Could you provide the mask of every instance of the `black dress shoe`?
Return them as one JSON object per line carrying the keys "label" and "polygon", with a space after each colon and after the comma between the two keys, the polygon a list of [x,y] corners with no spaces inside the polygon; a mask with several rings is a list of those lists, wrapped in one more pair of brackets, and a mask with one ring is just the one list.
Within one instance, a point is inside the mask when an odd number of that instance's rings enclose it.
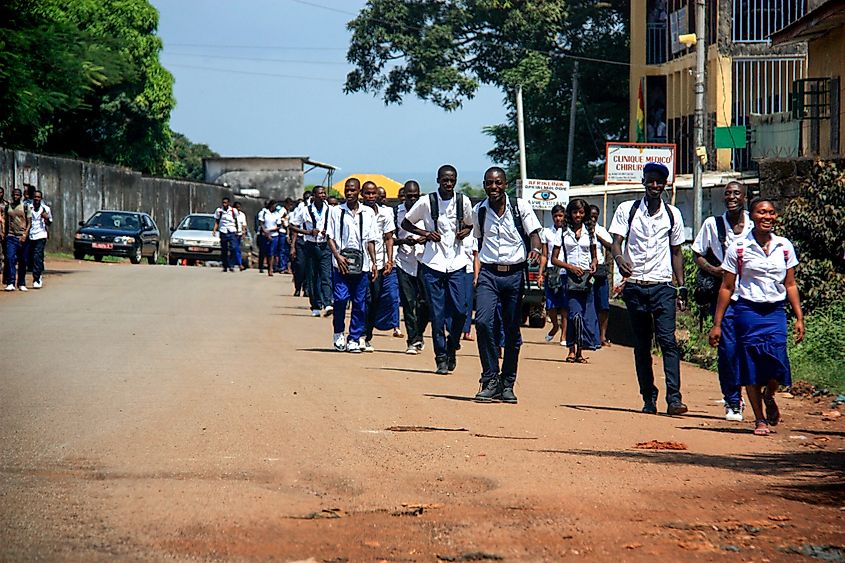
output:
{"label": "black dress shoe", "polygon": [[654,391],[651,398],[644,399],[644,404],[642,408],[642,412],[646,414],[657,414],[657,407],[656,405],[658,397],[658,391]]}
{"label": "black dress shoe", "polygon": [[439,357],[435,358],[436,364],[436,373],[439,375],[445,375],[449,373],[449,363],[447,357],[443,356],[444,357]]}
{"label": "black dress shoe", "polygon": [[503,388],[501,395],[501,401],[505,403],[513,404],[517,404],[518,400],[514,393],[512,388]]}
{"label": "black dress shoe", "polygon": [[453,372],[456,368],[457,363],[456,356],[456,351],[452,350],[447,353],[447,368],[448,372]]}
{"label": "black dress shoe", "polygon": [[475,401],[480,402],[491,402],[502,397],[502,390],[498,378],[493,378],[489,380],[475,396]]}
{"label": "black dress shoe", "polygon": [[672,415],[680,415],[688,412],[688,408],[685,404],[680,401],[676,401],[669,405],[667,409],[667,414]]}

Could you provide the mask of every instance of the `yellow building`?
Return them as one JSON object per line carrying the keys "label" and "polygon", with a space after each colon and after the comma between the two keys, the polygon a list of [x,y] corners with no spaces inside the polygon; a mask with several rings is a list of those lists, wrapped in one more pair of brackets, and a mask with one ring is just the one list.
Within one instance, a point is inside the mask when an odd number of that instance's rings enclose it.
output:
{"label": "yellow building", "polygon": [[845,72],[845,0],[829,0],[773,35],[772,42],[775,47],[807,43],[807,78],[794,86],[793,90],[796,103],[793,112],[801,122],[801,142],[802,154],[826,157],[842,154],[841,140],[844,131],[842,120],[843,76]]}
{"label": "yellow building", "polygon": [[[754,144],[754,129],[749,127],[745,139],[737,139],[733,149],[714,149],[715,127],[750,126],[758,115],[787,113],[791,108],[790,95],[793,82],[805,77],[806,47],[803,43],[772,47],[770,35],[801,18],[818,0],[704,0],[706,13],[706,43],[705,145],[708,150],[708,170],[747,170],[753,167],[751,146],[741,148],[745,141]],[[696,0],[633,0],[631,4],[630,39],[630,116],[629,135],[631,141],[676,143],[678,174],[692,173],[694,109],[695,47],[686,47],[678,41],[678,35],[695,32]],[[638,122],[637,114],[641,103],[644,111],[644,122]]]}
{"label": "yellow building", "polygon": [[343,194],[346,181],[351,178],[357,178],[362,185],[368,181],[372,181],[378,186],[384,188],[389,199],[394,199],[398,198],[398,191],[403,185],[403,184],[389,177],[379,174],[360,173],[362,174],[352,174],[333,184],[331,187],[339,193]]}

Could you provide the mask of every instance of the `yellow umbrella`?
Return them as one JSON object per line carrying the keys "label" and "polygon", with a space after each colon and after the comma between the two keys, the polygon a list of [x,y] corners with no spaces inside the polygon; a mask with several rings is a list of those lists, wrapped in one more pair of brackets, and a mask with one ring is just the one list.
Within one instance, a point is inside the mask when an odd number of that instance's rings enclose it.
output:
{"label": "yellow umbrella", "polygon": [[386,176],[379,174],[352,174],[348,176],[332,185],[332,189],[338,192],[342,195],[344,191],[345,182],[350,178],[357,178],[363,184],[368,181],[372,181],[378,186],[384,188],[388,198],[394,199],[398,198],[398,191],[403,185],[403,184]]}

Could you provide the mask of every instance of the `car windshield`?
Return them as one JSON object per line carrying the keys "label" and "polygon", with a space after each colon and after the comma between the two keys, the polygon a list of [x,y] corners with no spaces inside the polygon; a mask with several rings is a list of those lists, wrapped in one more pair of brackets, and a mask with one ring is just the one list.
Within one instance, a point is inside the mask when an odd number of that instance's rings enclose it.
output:
{"label": "car windshield", "polygon": [[214,224],[214,219],[212,216],[194,215],[190,215],[183,220],[177,229],[184,230],[212,231]]}
{"label": "car windshield", "polygon": [[96,212],[88,221],[85,226],[111,229],[132,230],[136,230],[140,228],[140,223],[138,215],[125,213],[117,212]]}

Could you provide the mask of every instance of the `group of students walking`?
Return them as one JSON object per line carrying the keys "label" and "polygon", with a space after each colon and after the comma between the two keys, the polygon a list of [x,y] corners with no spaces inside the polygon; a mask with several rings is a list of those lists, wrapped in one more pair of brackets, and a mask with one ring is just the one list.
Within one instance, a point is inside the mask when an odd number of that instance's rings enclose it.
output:
{"label": "group of students walking", "polygon": [[5,291],[28,291],[26,280],[28,271],[32,271],[32,288],[39,289],[43,286],[44,256],[49,227],[53,220],[51,208],[43,200],[43,193],[30,184],[25,184],[26,194],[19,188],[12,189],[12,199],[6,202],[4,188],[0,186],[0,260],[2,260],[2,282]]}
{"label": "group of students walking", "polygon": [[[338,352],[373,352],[373,329],[400,331],[399,305],[403,312],[408,355],[424,351],[424,332],[430,327],[436,374],[448,374],[457,368],[457,351],[471,339],[470,324],[475,311],[476,341],[482,369],[476,401],[514,403],[521,340],[521,312],[529,263],[540,263],[538,283],[543,286],[552,327],[545,339],[568,347],[567,362],[588,363],[583,352],[609,345],[606,334],[612,276],[604,259],[606,250],[622,280],[614,289],[626,304],[634,341],[634,362],[644,413],[657,414],[658,394],[653,371],[652,346],[655,339],[661,350],[668,415],[681,415],[688,411],[681,394],[680,351],[675,335],[677,310],[685,310],[689,297],[684,278],[684,223],[678,208],[663,201],[669,172],[663,164],[649,162],[643,170],[644,197],[619,204],[606,231],[598,222],[599,209],[578,198],[552,208],[553,225],[544,229],[528,202],[507,196],[506,171],[494,166],[484,173],[485,199],[473,206],[467,196],[455,192],[457,169],[447,164],[437,171],[438,190],[422,196],[418,182],[410,180],[401,189],[401,203],[394,208],[385,205],[385,191],[371,182],[347,179],[341,203],[330,206],[325,188],[319,186],[285,216],[292,257],[302,257],[302,288],[309,296],[312,316],[332,316],[332,344]],[[790,385],[785,302],[795,314],[796,341],[803,338],[803,320],[794,274],[797,257],[791,242],[772,233],[777,214],[773,201],[756,198],[746,210],[746,186],[733,181],[724,188],[725,213],[706,219],[692,246],[698,269],[695,300],[714,317],[709,342],[718,348],[719,380],[728,421],[743,421],[743,386],[755,416],[755,434],[764,435],[781,420],[774,394],[779,385]],[[258,217],[270,274],[276,249],[272,239],[283,236],[280,210],[271,201]],[[351,308],[348,328],[346,310]]]}

